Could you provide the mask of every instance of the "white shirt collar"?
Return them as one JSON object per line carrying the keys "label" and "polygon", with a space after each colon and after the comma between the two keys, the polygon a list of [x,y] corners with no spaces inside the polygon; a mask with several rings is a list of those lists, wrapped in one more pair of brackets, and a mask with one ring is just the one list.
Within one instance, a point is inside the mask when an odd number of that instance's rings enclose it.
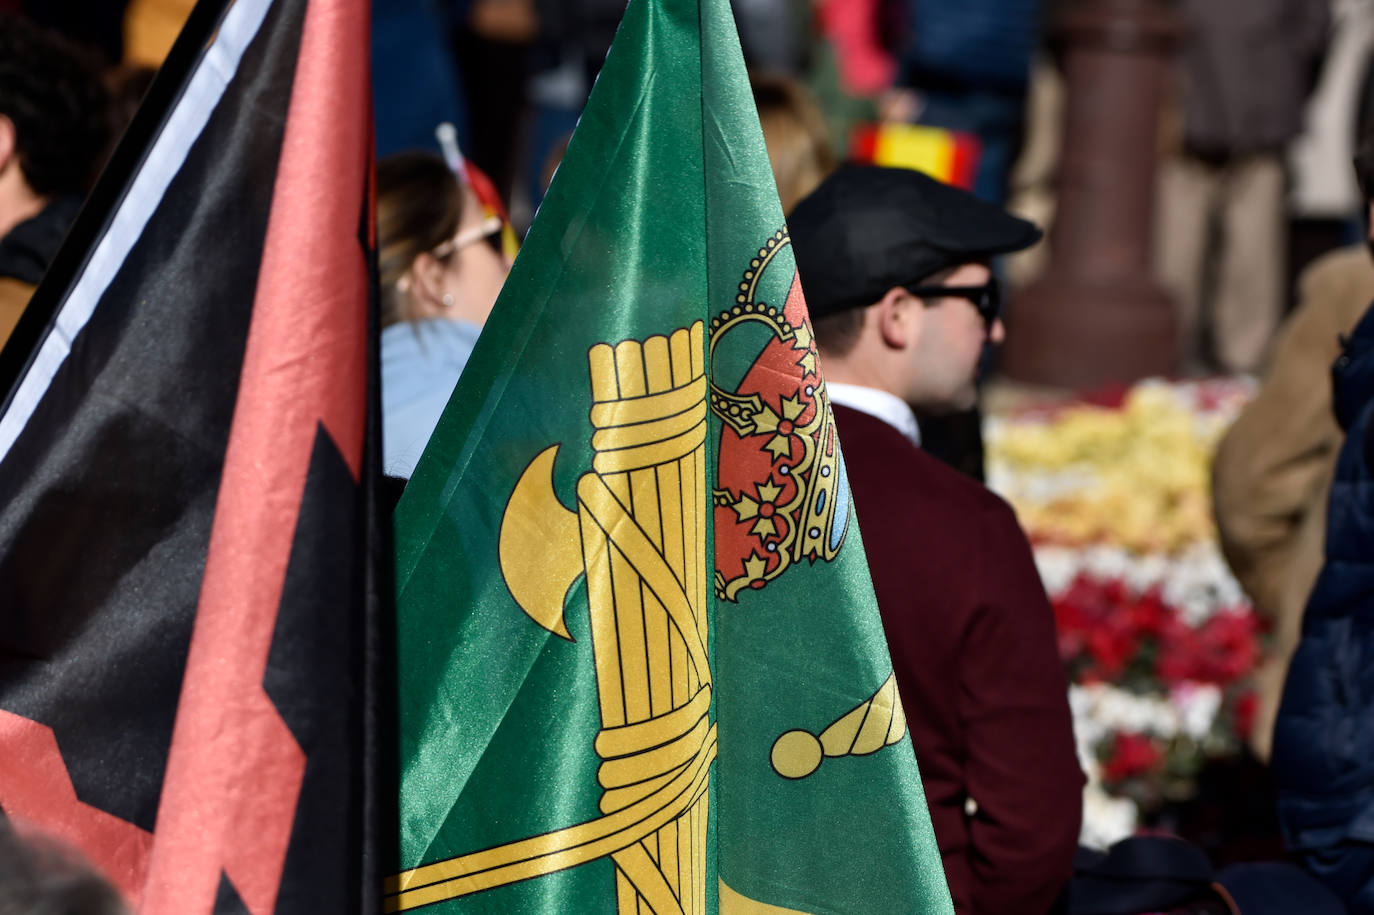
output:
{"label": "white shirt collar", "polygon": [[831,402],[863,412],[887,423],[918,447],[922,444],[917,420],[912,410],[903,400],[888,392],[863,386],[841,383],[827,382],[826,387]]}

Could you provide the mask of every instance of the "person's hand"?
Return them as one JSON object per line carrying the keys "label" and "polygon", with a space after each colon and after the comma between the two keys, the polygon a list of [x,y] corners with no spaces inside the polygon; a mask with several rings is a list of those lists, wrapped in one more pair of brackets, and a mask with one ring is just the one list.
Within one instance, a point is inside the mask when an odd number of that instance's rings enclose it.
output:
{"label": "person's hand", "polygon": [[909,88],[894,88],[883,93],[878,102],[879,117],[885,122],[914,123],[924,106],[923,100],[916,90]]}

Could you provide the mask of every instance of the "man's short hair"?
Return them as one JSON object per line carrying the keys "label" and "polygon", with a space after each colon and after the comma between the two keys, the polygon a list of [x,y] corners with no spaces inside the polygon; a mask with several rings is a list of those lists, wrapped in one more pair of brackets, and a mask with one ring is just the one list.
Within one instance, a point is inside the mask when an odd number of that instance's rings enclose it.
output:
{"label": "man's short hair", "polygon": [[19,164],[28,185],[36,194],[46,197],[86,192],[106,152],[111,130],[108,99],[94,67],[83,57],[82,53],[55,34],[43,30],[18,14],[0,14],[0,112],[14,123]]}
{"label": "man's short hair", "polygon": [[[818,347],[822,353],[840,357],[848,355],[855,347],[861,335],[864,316],[868,310],[868,306],[847,309],[812,319],[813,331]],[[952,266],[943,268],[912,283],[911,288],[924,285],[943,285],[945,281],[958,267]],[[976,260],[972,263],[987,263]]]}
{"label": "man's short hair", "polygon": [[850,308],[814,320],[812,329],[818,346],[823,355],[827,354],[839,357],[846,356],[853,350],[861,335],[866,308]]}

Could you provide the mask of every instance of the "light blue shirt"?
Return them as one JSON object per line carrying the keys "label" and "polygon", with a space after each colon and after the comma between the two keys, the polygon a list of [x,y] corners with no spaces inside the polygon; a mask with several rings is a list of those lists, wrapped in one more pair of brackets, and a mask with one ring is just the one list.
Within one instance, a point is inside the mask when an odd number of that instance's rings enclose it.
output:
{"label": "light blue shirt", "polygon": [[415,322],[404,322],[384,328],[381,337],[381,378],[383,471],[389,475],[409,478],[435,427],[471,354],[481,330],[480,326],[468,322],[436,318]]}

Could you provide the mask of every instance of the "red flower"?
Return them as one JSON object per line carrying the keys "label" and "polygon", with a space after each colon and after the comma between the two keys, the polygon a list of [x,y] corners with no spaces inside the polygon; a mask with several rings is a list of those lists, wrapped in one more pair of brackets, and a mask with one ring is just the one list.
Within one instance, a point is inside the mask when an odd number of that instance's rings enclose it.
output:
{"label": "red flower", "polygon": [[1125,587],[1118,581],[1095,581],[1080,573],[1054,603],[1054,619],[1058,634],[1059,658],[1067,662],[1090,662],[1092,671],[1088,676],[1113,677],[1122,671],[1135,654],[1139,646],[1123,608],[1125,601]]}
{"label": "red flower", "polygon": [[1224,685],[1231,683],[1253,670],[1258,661],[1257,621],[1252,614],[1222,612],[1216,614],[1200,627],[1192,629],[1177,621],[1161,635],[1161,647],[1156,667],[1159,677],[1170,685],[1186,680]]}
{"label": "red flower", "polygon": [[1157,637],[1161,635],[1175,619],[1174,614],[1164,602],[1158,588],[1152,588],[1133,601],[1128,608],[1131,624],[1140,635]]}
{"label": "red flower", "polygon": [[1196,633],[1180,620],[1174,618],[1159,635],[1159,650],[1156,662],[1156,674],[1167,686],[1172,687],[1183,681],[1195,679],[1194,672],[1197,665],[1195,658],[1196,650]]}
{"label": "red flower", "polygon": [[1150,738],[1141,735],[1117,733],[1114,738],[1110,757],[1104,762],[1102,771],[1105,782],[1116,782],[1149,772],[1163,759],[1163,755]]}
{"label": "red flower", "polygon": [[1085,405],[1098,407],[1111,410],[1118,410],[1123,408],[1132,388],[1118,382],[1113,382],[1105,385],[1080,397],[1079,402]]}
{"label": "red flower", "polygon": [[1120,674],[1139,650],[1139,640],[1130,625],[1126,613],[1120,613],[1114,617],[1103,621],[1088,634],[1087,644],[1097,675],[1109,680]]}
{"label": "red flower", "polygon": [[1121,579],[1099,580],[1080,574],[1053,603],[1056,619],[1058,642],[1061,659],[1075,667],[1082,682],[1117,678],[1141,654],[1143,638],[1156,636],[1173,615],[1154,590],[1136,598]]}
{"label": "red flower", "polygon": [[1248,690],[1237,699],[1234,708],[1234,725],[1237,736],[1244,740],[1249,738],[1253,730],[1258,707],[1258,693],[1253,690]]}
{"label": "red flower", "polygon": [[1062,597],[1052,602],[1055,617],[1058,647],[1061,660],[1068,662],[1077,658],[1085,651],[1087,636],[1092,624],[1081,603],[1076,599],[1075,590],[1078,586],[1077,580]]}

